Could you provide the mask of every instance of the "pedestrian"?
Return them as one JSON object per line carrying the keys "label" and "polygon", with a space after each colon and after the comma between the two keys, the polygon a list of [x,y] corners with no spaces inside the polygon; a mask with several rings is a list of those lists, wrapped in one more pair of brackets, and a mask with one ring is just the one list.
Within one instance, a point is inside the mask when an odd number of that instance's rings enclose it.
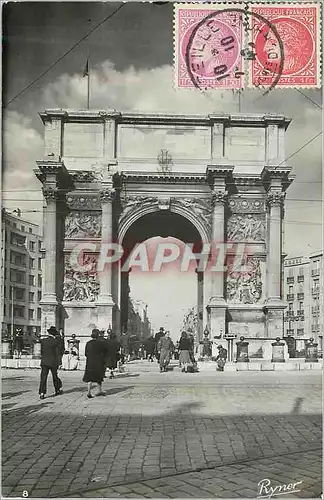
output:
{"label": "pedestrian", "polygon": [[106,365],[109,370],[110,370],[110,374],[109,379],[114,378],[114,371],[117,367],[118,362],[120,359],[120,355],[119,353],[121,346],[120,342],[119,342],[115,333],[110,331],[110,332],[107,344],[107,358]]}
{"label": "pedestrian", "polygon": [[156,333],[154,338],[155,342],[155,355],[158,363],[160,360],[159,345],[160,340],[165,334],[164,327],[160,327],[159,331]]}
{"label": "pedestrian", "polygon": [[121,338],[121,359],[122,363],[125,363],[129,361],[129,338],[127,333],[125,332],[123,332]]}
{"label": "pedestrian", "polygon": [[187,372],[188,365],[189,365],[191,361],[190,356],[190,352],[192,345],[191,341],[187,334],[187,332],[183,331],[179,342],[179,363],[181,368],[183,372]]}
{"label": "pedestrian", "polygon": [[153,359],[155,348],[155,341],[153,337],[154,336],[150,336],[145,342],[146,358],[152,362],[154,361]]}
{"label": "pedestrian", "polygon": [[102,383],[104,378],[106,366],[105,365],[105,358],[107,354],[106,347],[106,343],[100,340],[100,331],[97,329],[93,329],[91,335],[91,340],[87,342],[85,347],[86,365],[84,374],[83,378],[83,382],[87,383],[88,387],[87,398],[93,398],[93,395],[91,394],[92,384],[93,383],[97,384],[99,390],[96,396],[104,395],[104,392],[102,390]]}
{"label": "pedestrian", "polygon": [[166,372],[167,370],[167,366],[169,365],[171,357],[171,354],[174,348],[173,342],[172,341],[170,337],[170,333],[167,331],[160,339],[158,347],[159,354],[160,372]]}
{"label": "pedestrian", "polygon": [[221,345],[220,344],[217,348],[219,352],[218,351],[218,356],[216,357],[217,367],[217,371],[224,371],[224,367],[226,363],[227,359],[227,350]]}
{"label": "pedestrian", "polygon": [[16,331],[15,344],[15,348],[17,357],[20,358],[22,354],[22,352],[24,348],[24,335],[22,329],[17,329]]}
{"label": "pedestrian", "polygon": [[63,367],[62,366],[62,359],[65,352],[65,337],[64,332],[62,328],[60,328],[58,333],[57,334],[58,339],[59,337],[60,343],[60,357],[59,368]]}
{"label": "pedestrian", "polygon": [[51,326],[47,331],[49,335],[45,338],[41,339],[41,370],[39,391],[40,399],[44,399],[47,391],[47,379],[49,371],[51,370],[55,392],[55,396],[62,394],[62,381],[58,376],[57,371],[61,361],[62,356],[61,343],[59,333],[55,327]]}

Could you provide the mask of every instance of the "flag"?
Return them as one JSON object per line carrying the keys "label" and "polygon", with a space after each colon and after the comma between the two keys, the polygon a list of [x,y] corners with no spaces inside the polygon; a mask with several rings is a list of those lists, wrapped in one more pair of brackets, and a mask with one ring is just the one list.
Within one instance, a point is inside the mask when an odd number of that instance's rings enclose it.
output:
{"label": "flag", "polygon": [[89,76],[89,59],[87,59],[85,67],[83,73],[83,77]]}

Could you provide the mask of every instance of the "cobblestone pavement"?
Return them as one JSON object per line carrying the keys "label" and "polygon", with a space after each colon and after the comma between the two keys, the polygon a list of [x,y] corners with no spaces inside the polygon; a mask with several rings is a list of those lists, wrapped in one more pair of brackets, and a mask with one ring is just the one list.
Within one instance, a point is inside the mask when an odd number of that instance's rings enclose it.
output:
{"label": "cobblestone pavement", "polygon": [[39,370],[2,370],[3,406],[2,443],[2,496],[22,496],[24,490],[32,497],[101,496],[144,497],[252,497],[256,495],[258,481],[267,477],[276,484],[302,481],[302,491],[296,496],[319,497],[321,461],[321,372],[243,372],[185,374],[172,372],[163,374],[157,373],[157,366],[152,364],[148,371],[140,374],[133,373],[104,382],[106,396],[87,400],[81,372],[61,372],[65,394],[54,398],[51,379],[48,396],[44,401],[40,401],[37,394]]}

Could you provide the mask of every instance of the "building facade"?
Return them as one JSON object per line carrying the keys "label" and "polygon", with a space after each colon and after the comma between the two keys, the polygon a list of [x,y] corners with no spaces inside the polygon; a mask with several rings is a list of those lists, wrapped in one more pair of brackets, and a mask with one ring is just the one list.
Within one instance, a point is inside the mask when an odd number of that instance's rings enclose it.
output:
{"label": "building facade", "polygon": [[322,354],[323,346],[323,251],[310,254],[308,257],[299,256],[297,257],[286,257],[284,264],[284,296],[288,305],[285,315],[285,337],[293,337],[295,341],[295,346],[297,353],[303,354],[305,347],[305,342],[313,337],[318,344],[319,350]]}
{"label": "building facade", "polygon": [[[48,323],[63,327],[67,334],[75,332],[85,341],[93,324],[103,329],[110,323],[119,334],[125,317],[122,309],[127,297],[129,272],[123,266],[135,245],[155,236],[172,237],[193,245],[193,250],[204,263],[207,254],[214,265],[197,269],[197,295],[198,331],[202,334],[206,326],[211,336],[229,334],[249,338],[251,355],[268,359],[272,341],[283,334],[283,316],[286,305],[282,295],[282,229],[285,192],[292,181],[291,168],[285,164],[284,135],[290,121],[281,115],[180,115],[125,113],[114,111],[85,111],[49,110],[40,114],[45,127],[44,158],[37,162],[36,175],[41,182],[46,203],[44,210],[44,228],[45,262],[42,304],[42,331]],[[111,242],[121,244],[124,253],[122,259],[110,265],[98,266],[103,254],[108,252]],[[245,263],[237,270],[237,261]]]}
{"label": "building facade", "polygon": [[15,211],[18,215],[9,213],[3,208],[2,213],[2,271],[1,294],[2,298],[1,305],[1,323],[2,335],[10,335],[18,329],[22,329],[24,336],[24,340],[27,345],[32,345],[33,338],[41,332],[41,311],[42,269],[42,238],[39,233],[39,227],[31,222],[24,220],[20,217],[19,210]]}

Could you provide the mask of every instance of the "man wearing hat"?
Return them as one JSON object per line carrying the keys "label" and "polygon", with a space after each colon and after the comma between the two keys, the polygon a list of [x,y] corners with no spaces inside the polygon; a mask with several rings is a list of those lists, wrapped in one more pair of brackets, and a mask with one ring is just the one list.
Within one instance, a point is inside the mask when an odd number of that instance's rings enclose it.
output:
{"label": "man wearing hat", "polygon": [[60,334],[54,326],[51,326],[47,331],[49,336],[41,340],[41,371],[39,391],[40,399],[44,399],[45,397],[47,385],[47,378],[50,370],[52,373],[55,395],[62,394],[62,382],[58,376],[57,372],[62,355]]}

